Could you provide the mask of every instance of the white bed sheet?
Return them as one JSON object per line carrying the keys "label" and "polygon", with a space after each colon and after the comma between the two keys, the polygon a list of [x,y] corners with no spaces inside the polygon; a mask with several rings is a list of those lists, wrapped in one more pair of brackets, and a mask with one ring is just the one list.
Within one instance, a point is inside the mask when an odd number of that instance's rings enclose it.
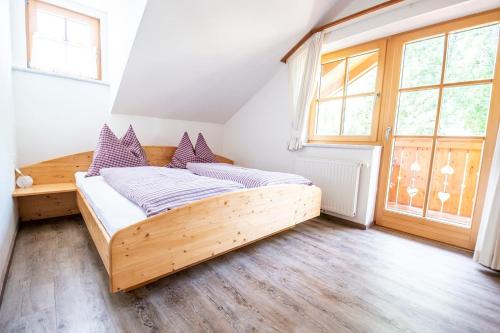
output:
{"label": "white bed sheet", "polygon": [[86,172],[75,172],[76,184],[110,236],[114,234],[118,230],[143,220],[147,218],[145,212],[138,206],[123,196],[106,183],[102,176],[97,176],[85,178]]}

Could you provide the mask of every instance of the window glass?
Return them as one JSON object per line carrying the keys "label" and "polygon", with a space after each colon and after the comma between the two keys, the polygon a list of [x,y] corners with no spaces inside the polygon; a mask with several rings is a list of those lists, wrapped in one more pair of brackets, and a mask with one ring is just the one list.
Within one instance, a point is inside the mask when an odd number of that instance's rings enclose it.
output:
{"label": "window glass", "polygon": [[36,15],[37,17],[37,28],[35,32],[35,37],[41,37],[49,39],[63,41],[65,37],[65,21],[64,17],[59,16],[43,11],[38,11]]}
{"label": "window glass", "polygon": [[478,85],[454,87],[445,88],[443,91],[443,97],[439,127],[439,135],[454,136],[484,136],[486,132],[486,127],[490,104],[491,88],[491,84],[485,84],[483,85]]}
{"label": "window glass", "polygon": [[343,60],[335,61],[328,63],[322,65],[321,77],[320,86],[320,98],[337,97],[343,95],[345,76],[345,66],[346,62],[344,58]]}
{"label": "window glass", "polygon": [[316,135],[339,135],[340,131],[342,104],[342,99],[338,99],[334,100],[328,101],[318,103],[317,117],[316,130]]}
{"label": "window glass", "polygon": [[445,73],[445,82],[459,82],[489,79],[493,78],[498,41],[499,29],[499,24],[483,27],[449,34],[448,40],[447,61]]}
{"label": "window glass", "polygon": [[355,97],[347,98],[346,102],[343,135],[363,136],[370,135],[371,129],[373,110],[375,100],[375,96],[362,96],[360,97]]}
{"label": "window glass", "polygon": [[44,69],[44,70],[56,72],[64,72],[66,68],[65,65],[66,59],[65,48],[62,42],[41,38],[35,38],[32,42],[32,52],[30,66],[32,68]]}
{"label": "window glass", "polygon": [[82,23],[71,20],[67,20],[67,35],[68,41],[73,43],[78,44],[85,46],[91,46],[91,42],[92,32],[91,28],[89,24]]}
{"label": "window glass", "polygon": [[435,85],[440,83],[442,69],[444,45],[445,36],[441,36],[409,43],[405,45],[404,50],[403,66],[401,84],[402,88],[416,87],[420,86]]}
{"label": "window glass", "polygon": [[368,53],[348,58],[348,78],[347,95],[350,95],[375,92],[377,75],[378,55],[378,51]]}
{"label": "window glass", "polygon": [[418,136],[423,135],[433,135],[434,133],[439,93],[439,89],[432,89],[430,90],[420,90],[400,93],[398,111],[396,130],[396,135],[414,135]]}

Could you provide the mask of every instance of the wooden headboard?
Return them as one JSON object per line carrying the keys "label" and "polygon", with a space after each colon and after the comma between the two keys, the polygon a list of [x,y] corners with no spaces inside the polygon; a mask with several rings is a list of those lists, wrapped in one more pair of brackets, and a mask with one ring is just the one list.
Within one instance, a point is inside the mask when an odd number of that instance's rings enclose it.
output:
{"label": "wooden headboard", "polygon": [[[22,167],[20,169],[24,174],[32,177],[35,185],[62,183],[71,183],[75,181],[74,176],[75,172],[80,171],[87,171],[92,161],[93,151],[89,151],[61,157]],[[153,166],[165,166],[170,162],[176,149],[174,146],[144,146],[149,164]],[[233,164],[233,161],[224,157],[216,155],[217,162],[228,163]]]}

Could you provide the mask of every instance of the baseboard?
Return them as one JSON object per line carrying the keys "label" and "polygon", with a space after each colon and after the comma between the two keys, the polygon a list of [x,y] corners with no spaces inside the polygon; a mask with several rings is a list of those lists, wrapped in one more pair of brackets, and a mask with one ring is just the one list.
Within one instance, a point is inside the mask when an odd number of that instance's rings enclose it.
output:
{"label": "baseboard", "polygon": [[367,225],[365,225],[358,223],[354,222],[324,213],[321,213],[321,217],[322,217],[330,221],[350,227],[363,230],[367,230],[375,224],[373,222]]}
{"label": "baseboard", "polygon": [[19,228],[19,223],[16,223],[16,225],[10,247],[9,249],[7,263],[4,267],[3,271],[1,272],[0,279],[0,308],[2,303],[6,284],[7,280],[7,277],[10,267],[12,261],[13,253],[16,241]]}

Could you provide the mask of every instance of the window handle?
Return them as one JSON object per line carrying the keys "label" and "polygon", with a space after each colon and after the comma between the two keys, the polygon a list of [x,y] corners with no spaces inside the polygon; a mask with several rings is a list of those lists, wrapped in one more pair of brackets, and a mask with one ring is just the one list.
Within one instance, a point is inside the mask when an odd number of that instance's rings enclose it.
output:
{"label": "window handle", "polygon": [[388,141],[390,137],[392,129],[392,127],[388,126],[385,131],[385,140]]}

